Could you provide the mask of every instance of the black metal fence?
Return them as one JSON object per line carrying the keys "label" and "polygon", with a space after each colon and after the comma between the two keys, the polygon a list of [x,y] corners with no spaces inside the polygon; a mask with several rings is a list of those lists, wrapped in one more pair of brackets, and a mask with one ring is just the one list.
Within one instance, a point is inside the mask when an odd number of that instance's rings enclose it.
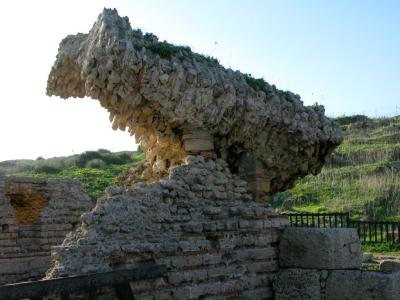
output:
{"label": "black metal fence", "polygon": [[363,221],[355,221],[350,219],[350,213],[338,213],[296,213],[284,214],[289,218],[290,226],[309,227],[333,227],[356,228],[358,232],[361,241],[379,243],[384,243],[388,242],[393,243],[400,243],[400,222]]}
{"label": "black metal fence", "polygon": [[400,222],[390,222],[368,221],[349,221],[349,227],[357,228],[359,236],[361,241],[364,241],[378,243],[384,243],[388,242],[393,243],[400,243]]}
{"label": "black metal fence", "polygon": [[291,226],[306,227],[348,227],[349,221],[349,213],[297,213],[295,214],[285,214],[289,219]]}

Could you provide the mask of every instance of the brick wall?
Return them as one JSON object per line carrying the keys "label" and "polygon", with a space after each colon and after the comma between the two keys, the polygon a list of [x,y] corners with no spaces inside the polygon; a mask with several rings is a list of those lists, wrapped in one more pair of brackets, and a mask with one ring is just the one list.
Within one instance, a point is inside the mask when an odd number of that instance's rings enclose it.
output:
{"label": "brick wall", "polygon": [[74,229],[79,222],[79,218],[82,213],[89,210],[92,206],[90,199],[83,191],[80,184],[76,181],[63,179],[48,179],[13,177],[6,177],[0,176],[0,284],[42,278],[50,263],[51,246],[61,244],[67,233]]}

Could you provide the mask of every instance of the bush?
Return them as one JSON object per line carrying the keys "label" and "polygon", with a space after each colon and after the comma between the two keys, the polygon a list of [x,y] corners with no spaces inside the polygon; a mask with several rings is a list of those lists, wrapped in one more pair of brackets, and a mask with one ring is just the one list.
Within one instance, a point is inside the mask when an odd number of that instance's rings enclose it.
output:
{"label": "bush", "polygon": [[160,57],[169,59],[173,56],[177,54],[182,51],[182,52],[186,51],[190,52],[191,50],[189,47],[185,46],[178,46],[168,43],[165,41],[163,42],[158,42],[147,46],[148,49],[155,54],[158,54]]}
{"label": "bush", "polygon": [[367,116],[363,115],[354,115],[350,116],[341,116],[333,119],[341,125],[347,125],[359,122],[365,122],[370,120]]}
{"label": "bush", "polygon": [[244,74],[245,79],[247,84],[255,90],[263,90],[261,91],[267,92],[266,85],[267,87],[267,82],[262,78],[257,78],[259,79],[254,78],[251,74]]}
{"label": "bush", "polygon": [[81,154],[77,157],[75,162],[75,166],[83,168],[84,167],[86,167],[87,163],[92,160],[95,159],[102,159],[102,155],[99,152],[95,151],[87,151]]}
{"label": "bush", "polygon": [[35,173],[43,173],[52,174],[56,174],[62,171],[61,170],[61,169],[54,166],[46,165],[38,165],[40,166],[36,166],[34,170]]}
{"label": "bush", "polygon": [[98,169],[106,167],[108,165],[101,159],[93,159],[88,162],[87,163],[87,167],[90,168],[94,168]]}

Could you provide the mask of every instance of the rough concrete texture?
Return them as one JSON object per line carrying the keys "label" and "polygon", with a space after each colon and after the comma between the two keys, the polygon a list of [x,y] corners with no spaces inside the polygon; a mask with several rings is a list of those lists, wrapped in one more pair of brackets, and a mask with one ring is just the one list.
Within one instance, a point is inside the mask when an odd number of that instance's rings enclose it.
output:
{"label": "rough concrete texture", "polygon": [[286,299],[339,300],[400,300],[400,272],[387,274],[387,273],[374,271],[346,270],[288,269],[281,269],[277,275],[273,283],[275,295],[275,299]]}
{"label": "rough concrete texture", "polygon": [[375,300],[379,299],[386,300],[400,300],[400,272],[387,274],[382,272],[353,270],[336,270],[331,272],[327,280],[325,295],[327,300],[345,299],[352,300]]}
{"label": "rough concrete texture", "polygon": [[387,259],[389,260],[383,260],[380,264],[380,270],[388,272],[393,272],[400,271],[400,260],[391,260]]}
{"label": "rough concrete texture", "polygon": [[318,270],[292,269],[281,269],[273,282],[273,286],[275,293],[275,300],[291,300],[296,299],[313,300],[317,300],[321,299],[320,290],[320,275]]}
{"label": "rough concrete texture", "polygon": [[79,222],[79,216],[93,206],[89,198],[83,191],[81,185],[77,181],[62,179],[48,179],[13,177],[0,176],[0,284],[42,278],[49,267],[51,259],[50,254],[51,247],[62,243],[67,233],[74,229]]}
{"label": "rough concrete texture", "polygon": [[83,215],[81,227],[67,237],[61,246],[54,248],[53,257],[53,266],[48,272],[48,277],[53,277],[133,267],[149,263],[165,264],[169,271],[167,277],[130,284],[136,299],[230,299],[235,297],[242,299],[263,299],[272,297],[272,275],[278,268],[278,240],[283,226],[288,224],[287,218],[281,218],[265,203],[254,202],[244,187],[246,183],[231,173],[226,162],[220,159],[205,161],[202,156],[188,156],[186,164],[170,168],[169,178],[153,184],[139,183],[129,189],[113,187],[107,189],[107,196],[100,198],[92,211]]}
{"label": "rough concrete texture", "polygon": [[[271,193],[290,187],[296,179],[311,173],[318,174],[326,158],[342,140],[339,128],[326,117],[322,106],[304,107],[299,96],[287,91],[277,90],[275,86],[258,82],[258,85],[238,71],[224,68],[215,60],[192,52],[188,47],[176,47],[164,42],[159,42],[156,36],[149,34],[143,35],[140,30],[132,30],[127,17],[120,18],[116,10],[105,9],[88,34],[68,35],[60,44],[58,55],[48,79],[47,94],[59,96],[63,98],[87,96],[98,100],[109,112],[114,129],[128,129],[146,151],[150,165],[148,173],[155,173],[156,180],[162,174],[166,175],[169,166],[181,164],[187,151],[203,152],[225,159],[233,171],[242,154],[249,153],[262,163],[266,171],[263,175],[267,183],[254,181],[255,188]],[[201,135],[194,138],[189,135],[200,130]],[[146,181],[151,181],[151,174]]]}
{"label": "rough concrete texture", "polygon": [[361,267],[362,259],[362,252],[361,247],[356,229],[350,228],[317,228],[295,227],[287,227],[281,237],[280,250],[280,266],[294,268],[327,269],[353,269]]}

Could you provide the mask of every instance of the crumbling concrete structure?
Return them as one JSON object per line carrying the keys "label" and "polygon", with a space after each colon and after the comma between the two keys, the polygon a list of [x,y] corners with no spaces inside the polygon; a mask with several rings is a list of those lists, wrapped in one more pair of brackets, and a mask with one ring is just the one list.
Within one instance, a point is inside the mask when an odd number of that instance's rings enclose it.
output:
{"label": "crumbling concrete structure", "polygon": [[340,129],[324,116],[324,108],[320,106],[304,107],[299,96],[287,91],[282,91],[263,81],[223,67],[214,59],[194,53],[187,47],[174,46],[165,42],[159,42],[156,36],[132,29],[127,17],[119,17],[116,10],[105,9],[88,34],[70,35],[61,42],[57,58],[48,79],[47,94],[59,96],[63,98],[87,96],[98,100],[109,112],[114,129],[128,129],[145,150],[150,164],[145,176],[130,176],[136,180],[141,178],[149,183],[167,175],[169,166],[181,164],[187,154],[200,154],[209,158],[221,158],[227,161],[231,170],[236,173],[242,169],[239,162],[244,161],[246,165],[243,178],[247,180],[254,195],[260,197],[290,187],[298,177],[319,173],[326,158],[341,141]]}
{"label": "crumbling concrete structure", "polygon": [[0,285],[25,280],[42,278],[50,265],[50,252],[52,246],[60,244],[64,240],[67,233],[75,229],[80,222],[79,216],[93,206],[88,196],[84,193],[80,184],[73,180],[46,179],[15,177],[6,177],[0,176]]}
{"label": "crumbling concrete structure", "polygon": [[148,164],[125,174],[125,187],[110,187],[91,212],[84,214],[80,228],[69,235],[53,253],[53,265],[47,274],[47,278],[125,268],[155,263],[167,265],[168,275],[157,280],[148,280],[130,285],[137,299],[261,299],[273,297],[272,286],[273,275],[278,269],[278,244],[280,233],[289,222],[274,212],[265,201],[257,201],[267,195],[290,187],[297,178],[320,171],[326,157],[341,141],[341,134],[337,126],[324,116],[324,110],[322,106],[304,107],[298,95],[279,90],[265,82],[222,67],[216,60],[191,52],[190,48],[174,46],[160,41],[152,34],[143,35],[140,30],[132,30],[127,18],[120,18],[116,11],[105,9],[89,33],[69,36],[61,42],[56,61],[49,75],[47,93],[65,98],[87,96],[98,100],[109,112],[114,129],[127,129],[147,152]]}
{"label": "crumbling concrete structure", "polygon": [[278,241],[282,228],[289,222],[277,214],[266,204],[253,201],[245,187],[247,183],[231,173],[226,162],[220,159],[205,161],[202,156],[188,156],[185,164],[170,168],[169,178],[152,184],[137,184],[134,188],[126,190],[118,187],[109,188],[105,197],[99,199],[95,208],[82,216],[82,224],[78,230],[67,237],[61,246],[55,247],[53,252],[54,266],[48,271],[48,277],[54,277],[134,267],[153,263],[167,265],[168,275],[157,280],[148,280],[130,285],[137,299],[197,299],[201,297],[222,298],[236,296],[248,299],[272,298],[272,274],[278,270]]}

